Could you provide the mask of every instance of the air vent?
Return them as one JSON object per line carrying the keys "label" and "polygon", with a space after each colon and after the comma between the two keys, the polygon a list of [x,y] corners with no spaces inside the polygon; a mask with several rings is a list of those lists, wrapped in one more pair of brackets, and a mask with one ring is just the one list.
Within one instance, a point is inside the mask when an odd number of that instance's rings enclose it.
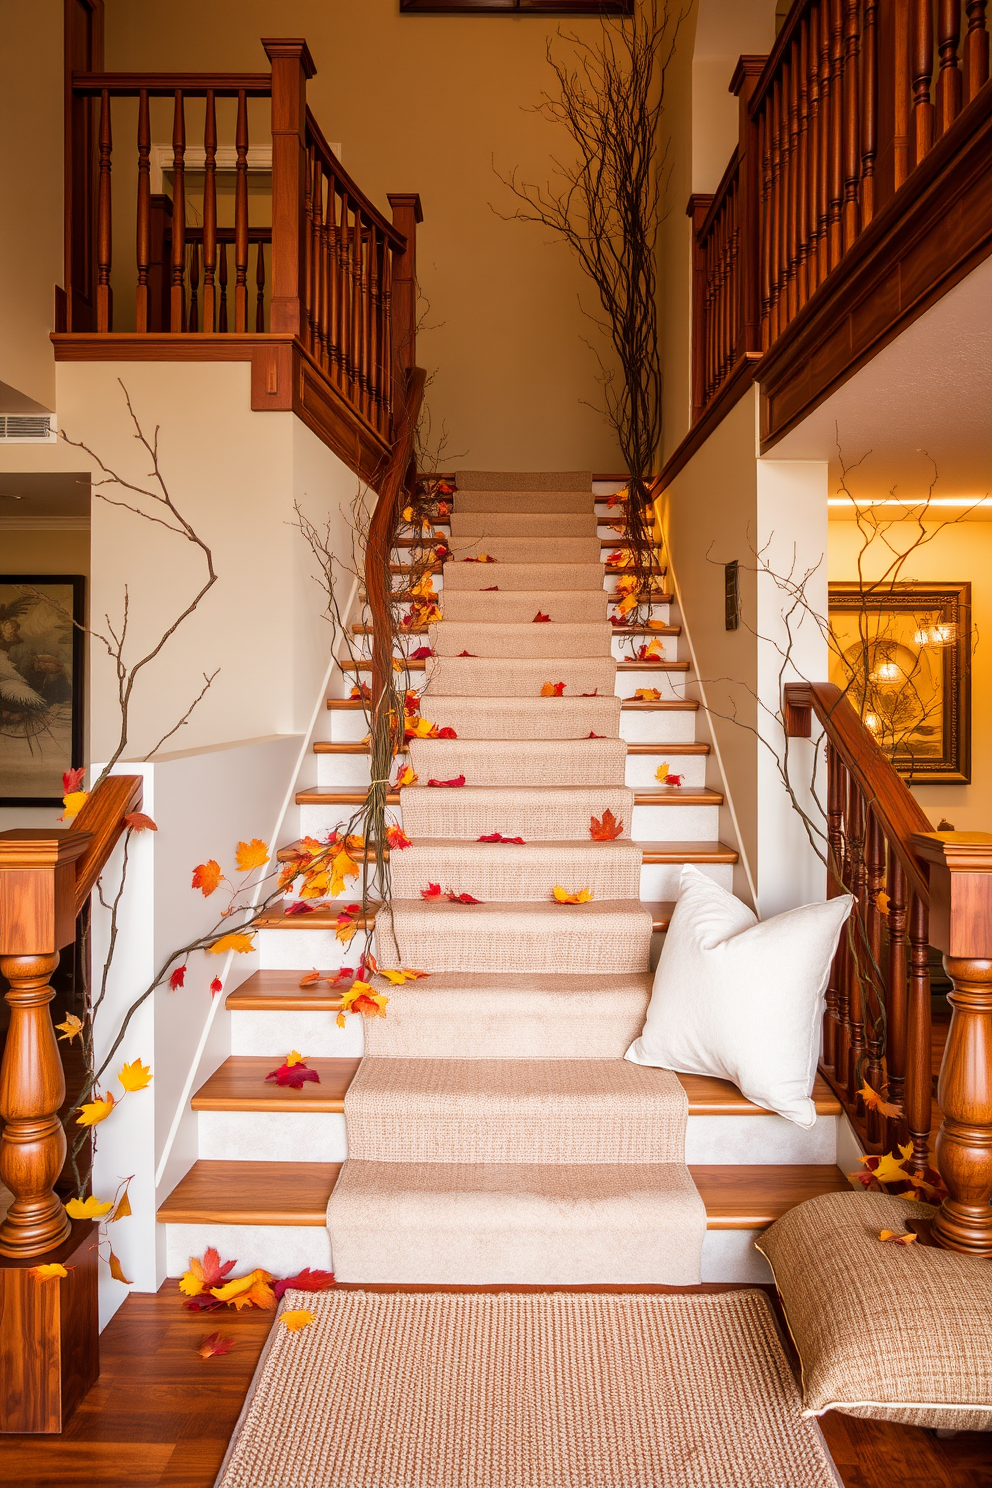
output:
{"label": "air vent", "polygon": [[49,442],[55,438],[52,415],[0,415],[0,440],[17,441],[44,441]]}

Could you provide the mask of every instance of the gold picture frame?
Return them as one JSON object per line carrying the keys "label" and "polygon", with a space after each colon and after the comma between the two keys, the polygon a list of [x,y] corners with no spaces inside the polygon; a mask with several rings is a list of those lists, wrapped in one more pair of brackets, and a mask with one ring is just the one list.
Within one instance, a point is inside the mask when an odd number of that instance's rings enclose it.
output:
{"label": "gold picture frame", "polygon": [[829,585],[829,613],[831,640],[830,680],[842,688],[900,775],[920,783],[970,783],[971,771],[971,583],[902,583],[886,586],[833,581]]}

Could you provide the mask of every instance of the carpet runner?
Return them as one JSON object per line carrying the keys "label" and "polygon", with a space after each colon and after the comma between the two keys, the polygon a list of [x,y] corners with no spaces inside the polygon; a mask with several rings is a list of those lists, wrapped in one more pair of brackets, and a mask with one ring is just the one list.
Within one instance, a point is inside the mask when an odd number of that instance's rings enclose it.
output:
{"label": "carpet runner", "polygon": [[[639,898],[641,851],[629,838],[635,793],[624,784],[625,756],[591,475],[463,472],[458,478],[441,603],[443,621],[432,629],[421,713],[457,739],[411,741],[410,761],[419,781],[401,790],[402,821],[413,846],[392,852],[393,912],[377,917],[375,950],[380,965],[417,967],[431,976],[400,988],[381,983],[390,1000],[387,1019],[368,1021],[366,1055],[345,1100],[349,1155],[327,1208],[335,1274],[345,1283],[695,1285],[706,1222],[704,1206],[684,1164],[687,1097],[673,1074],[626,1063],[622,1055],[642,1023],[650,989],[651,916]],[[594,841],[590,822],[612,812],[618,836]],[[583,904],[555,903],[554,886],[592,894]],[[459,562],[463,553],[490,553],[492,564]],[[566,684],[563,696],[541,696],[548,682]],[[523,843],[480,843],[495,832]],[[447,891],[481,902],[449,902]],[[465,777],[461,786],[428,785]]]}

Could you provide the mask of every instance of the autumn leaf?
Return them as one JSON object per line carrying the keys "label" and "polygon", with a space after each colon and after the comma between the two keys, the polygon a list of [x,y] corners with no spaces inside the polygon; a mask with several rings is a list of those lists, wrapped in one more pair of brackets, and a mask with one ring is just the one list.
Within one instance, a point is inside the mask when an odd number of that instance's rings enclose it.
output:
{"label": "autumn leaf", "polygon": [[85,1126],[93,1126],[103,1121],[110,1115],[115,1103],[113,1094],[108,1091],[104,1097],[97,1097],[94,1101],[81,1105],[78,1109],[80,1113],[76,1123]]}
{"label": "autumn leaf", "polygon": [[883,1116],[895,1118],[901,1117],[903,1113],[902,1105],[886,1102],[866,1081],[857,1092],[868,1109],[876,1110]]}
{"label": "autumn leaf", "polygon": [[562,904],[580,904],[591,901],[594,895],[587,889],[582,889],[575,893],[569,893],[560,885],[556,885],[553,890],[553,898],[555,902]]}
{"label": "autumn leaf", "polygon": [[668,762],[663,762],[657,769],[655,773],[655,777],[660,783],[665,783],[668,778],[669,767]]}
{"label": "autumn leaf", "polygon": [[54,1026],[61,1031],[59,1041],[66,1041],[70,1042],[81,1033],[84,1027],[84,1023],[76,1014],[68,1013],[64,1022]]}
{"label": "autumn leaf", "polygon": [[211,1295],[217,1300],[223,1303],[229,1302],[234,1298],[248,1291],[254,1283],[256,1273],[252,1272],[243,1277],[234,1279],[220,1286],[210,1288]]}
{"label": "autumn leaf", "polygon": [[672,774],[670,773],[667,778],[666,784],[671,787],[678,788],[682,787],[684,776],[681,774]]}
{"label": "autumn leaf", "polygon": [[209,989],[212,995],[215,996],[219,994],[222,990],[223,985],[220,979],[214,976],[209,985]]}
{"label": "autumn leaf", "polygon": [[169,978],[169,985],[170,991],[174,991],[178,990],[184,986],[186,971],[186,965],[184,964],[174,969]]}
{"label": "autumn leaf", "polygon": [[446,726],[441,728],[437,731],[437,737],[440,739],[456,739],[457,737],[456,731],[451,727]]}
{"label": "autumn leaf", "polygon": [[539,611],[534,617],[532,623],[541,623],[550,622],[550,616]]}
{"label": "autumn leaf", "polygon": [[610,809],[606,808],[603,812],[602,819],[597,819],[594,815],[590,819],[590,837],[597,841],[612,841],[622,836],[624,824],[623,819],[617,820]]}
{"label": "autumn leaf", "polygon": [[77,767],[63,773],[62,780],[64,794],[69,795],[79,792],[85,773],[85,767]]}
{"label": "autumn leaf", "polygon": [[342,995],[342,1009],[337,1015],[336,1022],[339,1027],[346,1027],[345,1013],[349,1012],[375,1017],[386,1017],[385,1009],[389,1000],[384,994],[378,993],[365,981],[358,979]]}
{"label": "autumn leaf", "polygon": [[111,1275],[113,1279],[127,1286],[132,1284],[130,1280],[124,1274],[120,1261],[111,1249],[108,1260]]}
{"label": "autumn leaf", "polygon": [[32,1274],[40,1281],[44,1281],[66,1277],[68,1273],[66,1267],[58,1263],[45,1263],[31,1268]]}
{"label": "autumn leaf", "polygon": [[362,683],[352,685],[349,696],[353,700],[371,700],[371,690],[368,684]]}
{"label": "autumn leaf", "polygon": [[429,976],[430,974],[416,969],[408,968],[378,968],[378,973],[388,979],[392,985],[403,985],[408,981],[420,979]]}
{"label": "autumn leaf", "polygon": [[500,586],[496,585],[491,585],[479,592],[498,592]]}
{"label": "autumn leaf", "polygon": [[335,1277],[333,1272],[306,1267],[296,1275],[276,1281],[273,1288],[274,1296],[279,1300],[289,1289],[315,1292],[326,1290],[335,1284]]}
{"label": "autumn leaf", "polygon": [[464,786],[467,781],[463,773],[457,777],[446,780],[429,779],[427,783],[431,787],[455,788]]}
{"label": "autumn leaf", "polygon": [[449,902],[464,905],[472,905],[479,904],[484,902],[467,893],[456,893],[449,889],[446,893],[446,897]]}
{"label": "autumn leaf", "polygon": [[254,1278],[251,1286],[247,1292],[235,1298],[233,1304],[238,1312],[245,1306],[251,1306],[260,1310],[274,1311],[277,1304],[275,1295],[272,1287],[270,1274],[259,1269],[253,1274]]}
{"label": "autumn leaf", "polygon": [[472,653],[464,649],[458,654],[458,658],[468,658],[477,659],[476,653]]}
{"label": "autumn leaf", "polygon": [[335,922],[335,938],[343,945],[350,944],[358,928],[352,916],[346,913],[341,913]]}
{"label": "autumn leaf", "polygon": [[523,837],[512,837],[504,836],[498,832],[492,834],[480,836],[477,841],[487,843],[498,843],[520,845],[525,845]]}
{"label": "autumn leaf", "polygon": [[879,890],[875,896],[875,904],[880,913],[887,914],[889,910],[890,903],[890,899],[888,895],[885,891]]}
{"label": "autumn leaf", "polygon": [[64,810],[62,820],[71,820],[79,813],[86,801],[89,793],[84,791],[67,792],[63,798]]}
{"label": "autumn leaf", "polygon": [[467,557],[463,560],[464,562],[485,563],[495,563],[497,560],[490,555],[484,553],[479,555]]}
{"label": "autumn leaf", "polygon": [[210,859],[206,863],[198,865],[194,868],[192,876],[192,888],[200,890],[206,898],[210,896],[216,889],[224,877],[219,864],[216,860]]}
{"label": "autumn leaf", "polygon": [[157,831],[157,824],[147,815],[140,812],[126,814],[124,820],[126,828],[138,833],[148,830]]}
{"label": "autumn leaf", "polygon": [[218,1331],[203,1337],[196,1351],[205,1360],[215,1356],[222,1356],[228,1354],[234,1346],[232,1338],[223,1336]]}
{"label": "autumn leaf", "polygon": [[653,688],[637,688],[634,694],[634,700],[654,702],[662,700],[660,690]]}
{"label": "autumn leaf", "polygon": [[231,951],[239,953],[249,953],[253,948],[253,935],[237,932],[233,932],[223,936],[211,946],[207,948],[210,953],[219,954]]}
{"label": "autumn leaf", "polygon": [[116,1222],[124,1218],[131,1216],[133,1212],[130,1204],[128,1191],[130,1179],[129,1179],[120,1198],[117,1202],[113,1212],[109,1217],[108,1222]]}
{"label": "autumn leaf", "polygon": [[292,900],[287,904],[283,911],[284,915],[291,916],[296,916],[310,914],[317,911],[314,905],[302,899]]}
{"label": "autumn leaf", "polygon": [[430,883],[429,881],[427,888],[421,891],[421,898],[427,900],[443,898],[441,887],[439,883]]}
{"label": "autumn leaf", "polygon": [[598,687],[591,692],[584,692],[579,695],[582,697],[594,697],[598,696]]}
{"label": "autumn leaf", "polygon": [[432,647],[424,645],[419,647],[410,654],[410,660],[424,660],[433,657],[434,653]]}
{"label": "autumn leaf", "polygon": [[412,846],[411,840],[398,825],[391,825],[387,830],[387,844],[390,850],[402,850]]}
{"label": "autumn leaf", "polygon": [[90,1195],[84,1201],[74,1197],[65,1204],[66,1211],[70,1218],[77,1219],[97,1219],[110,1212],[113,1206],[113,1201],[102,1202],[94,1195]]}
{"label": "autumn leaf", "polygon": [[918,1237],[915,1232],[896,1232],[886,1229],[880,1230],[879,1239],[883,1242],[907,1246],[917,1241]]}
{"label": "autumn leaf", "polygon": [[289,1332],[297,1332],[307,1327],[315,1321],[314,1315],[309,1310],[301,1309],[302,1310],[289,1311],[282,1314],[279,1319],[279,1323]]}
{"label": "autumn leaf", "polygon": [[411,738],[426,738],[435,736],[435,725],[425,718],[418,716],[412,716],[408,714],[405,719],[405,734],[407,741]]}
{"label": "autumn leaf", "polygon": [[402,511],[401,515],[404,522],[408,524],[412,523],[414,518],[414,511],[411,506],[407,506]]}
{"label": "autumn leaf", "polygon": [[541,688],[540,695],[546,697],[561,697],[564,693],[566,684],[563,682],[552,683],[547,681]]}
{"label": "autumn leaf", "polygon": [[278,1087],[288,1087],[299,1091],[306,1082],[320,1083],[318,1072],[310,1068],[296,1055],[295,1059],[291,1064],[289,1056],[282,1066],[266,1075],[265,1080],[275,1080]]}
{"label": "autumn leaf", "polygon": [[334,857],[331,867],[330,892],[331,897],[337,897],[346,889],[346,880],[357,878],[359,874],[359,868],[346,850],[342,849]]}
{"label": "autumn leaf", "polygon": [[254,838],[249,842],[239,841],[236,850],[236,864],[239,872],[247,872],[263,866],[269,861],[269,852],[266,844],[258,838]]}
{"label": "autumn leaf", "polygon": [[875,1159],[871,1157],[863,1157],[862,1162],[870,1167],[871,1174],[879,1184],[890,1184],[905,1181],[910,1177],[903,1165],[904,1160],[897,1160],[893,1154],[886,1154]]}
{"label": "autumn leaf", "polygon": [[236,1259],[221,1263],[218,1251],[214,1247],[208,1247],[202,1258],[191,1257],[189,1269],[180,1281],[180,1290],[190,1297],[196,1296],[201,1292],[221,1285],[229,1273],[237,1264]]}
{"label": "autumn leaf", "polygon": [[118,1075],[118,1080],[126,1091],[137,1091],[146,1088],[153,1077],[150,1068],[142,1064],[139,1058],[129,1063],[124,1063]]}
{"label": "autumn leaf", "polygon": [[395,784],[395,788],[401,788],[415,784],[418,779],[417,774],[409,764],[405,764],[399,771]]}
{"label": "autumn leaf", "polygon": [[593,732],[595,731],[591,731],[587,737],[590,739],[599,739],[606,737]]}
{"label": "autumn leaf", "polygon": [[298,983],[301,988],[318,983],[321,979],[321,974],[315,967],[311,972],[303,974]]}
{"label": "autumn leaf", "polygon": [[636,659],[640,661],[663,659],[663,649],[661,644],[657,639],[653,639],[649,644],[642,644],[638,649],[636,655]]}

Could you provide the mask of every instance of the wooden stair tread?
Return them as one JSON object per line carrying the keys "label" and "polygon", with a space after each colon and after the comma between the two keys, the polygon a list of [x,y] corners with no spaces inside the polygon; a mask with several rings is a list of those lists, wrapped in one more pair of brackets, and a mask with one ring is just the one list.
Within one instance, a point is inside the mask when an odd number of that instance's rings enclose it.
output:
{"label": "wooden stair tread", "polygon": [[[645,701],[633,698],[621,699],[621,711],[697,711],[700,705],[697,700],[687,699],[670,699],[654,701]],[[327,709],[334,711],[354,711],[363,710],[366,706],[360,698],[337,698],[329,697],[326,701]]]}
{"label": "wooden stair tread", "polygon": [[[286,915],[279,907],[284,901],[277,901],[275,905],[255,922],[255,928],[273,930],[294,930],[315,931],[335,928],[342,905],[320,907],[307,914]],[[663,931],[667,929],[674,906],[674,901],[639,901],[651,913],[654,931]],[[372,927],[378,906],[370,906],[368,916],[356,915],[353,922],[359,929]]]}
{"label": "wooden stair tread", "polygon": [[[679,625],[656,625],[632,626],[611,626],[612,634],[623,636],[643,635],[680,636],[683,628]],[[351,625],[352,633],[358,635],[374,635],[374,626],[356,622]],[[420,635],[428,633],[432,625],[409,626],[403,630],[403,635]],[[610,623],[604,620],[603,622],[579,622],[582,623]],[[456,623],[477,623],[475,622],[452,622]]]}
{"label": "wooden stair tread", "polygon": [[[643,863],[736,863],[738,859],[737,851],[719,841],[681,842],[640,842]],[[276,859],[282,862],[292,861],[300,848],[297,841],[277,850]],[[350,854],[355,861],[375,861],[376,849]],[[383,854],[388,860],[389,854],[388,847]]]}
{"label": "wooden stair tread", "polygon": [[267,1074],[281,1063],[279,1056],[229,1056],[191,1098],[192,1109],[199,1111],[247,1111],[290,1112],[304,1108],[310,1112],[341,1112],[344,1108],[344,1096],[361,1063],[361,1058],[315,1058],[306,1060],[307,1065],[319,1074],[319,1083],[307,1082],[299,1091],[266,1079]]}
{"label": "wooden stair tread", "polygon": [[[324,1228],[326,1221],[326,1206],[341,1169],[342,1164],[198,1160],[157,1211],[159,1223],[204,1224],[281,1225]],[[764,1228],[794,1206],[820,1194],[851,1189],[839,1167],[822,1165],[708,1165],[690,1167],[690,1172],[705,1202],[709,1229]]]}
{"label": "wooden stair tread", "polygon": [[306,987],[299,987],[300,977],[306,973],[307,967],[296,970],[260,970],[253,973],[226,997],[225,1004],[229,1011],[295,1011],[338,1012],[341,1006],[341,993],[348,983],[332,990],[325,982]]}
{"label": "wooden stair tread", "polygon": [[[684,755],[707,755],[711,752],[709,743],[685,742],[675,743],[627,744],[627,755],[653,755],[657,754]],[[363,742],[348,742],[316,741],[312,747],[312,753],[319,754],[354,756],[371,754],[371,744]],[[396,753],[408,753],[408,746],[404,743]]]}
{"label": "wooden stair tread", "polygon": [[[634,789],[634,805],[675,805],[690,806],[723,804],[723,793],[704,788],[682,787],[660,787],[656,789]],[[361,805],[365,801],[367,792],[363,790],[324,790],[313,788],[297,792],[295,796],[295,803],[299,805]],[[389,791],[386,797],[386,804],[400,805],[400,791]]]}
{"label": "wooden stair tread", "polygon": [[[706,1076],[680,1073],[677,1077],[687,1093],[690,1115],[752,1115],[757,1116],[774,1114],[746,1099],[731,1081]],[[842,1105],[819,1072],[815,1079],[812,1094],[817,1114],[823,1116],[836,1116],[841,1113]]]}
{"label": "wooden stair tread", "polygon": [[[688,661],[667,661],[661,658],[649,661],[617,661],[617,672],[663,671],[668,672],[687,672],[689,667]],[[373,669],[371,659],[339,660],[337,664],[343,672],[369,672]],[[426,671],[426,660],[407,659],[404,669],[410,672]],[[535,660],[540,658],[498,658],[472,657],[481,660]],[[553,669],[553,664],[568,659],[548,658],[549,671]],[[610,660],[607,658],[586,658],[593,661]],[[461,658],[442,657],[441,660],[452,660]]]}

